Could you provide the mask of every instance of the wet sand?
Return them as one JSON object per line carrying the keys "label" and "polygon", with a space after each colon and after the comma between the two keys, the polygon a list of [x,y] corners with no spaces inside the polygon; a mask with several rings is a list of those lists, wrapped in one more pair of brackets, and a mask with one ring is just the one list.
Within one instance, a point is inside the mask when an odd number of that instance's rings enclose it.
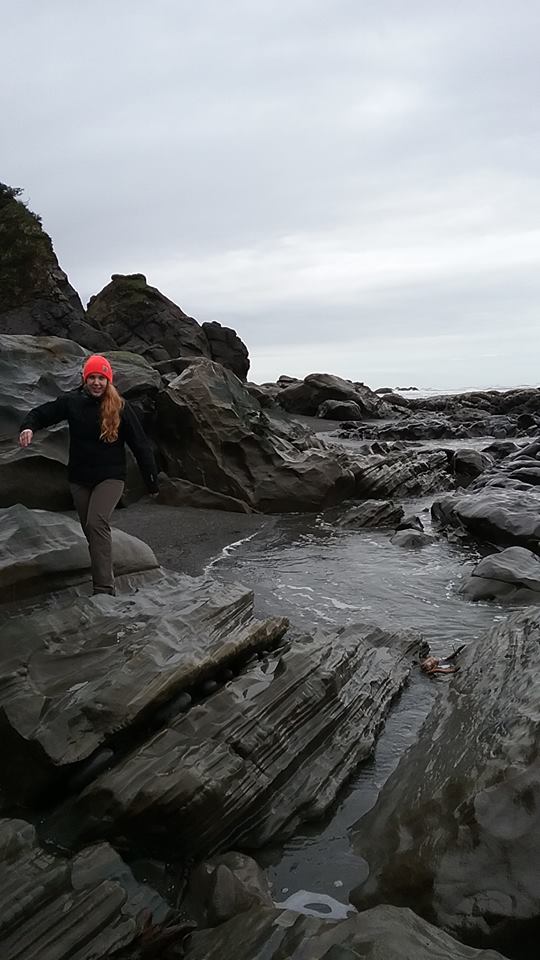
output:
{"label": "wet sand", "polygon": [[162,566],[194,576],[200,575],[207,564],[219,554],[223,548],[264,528],[269,529],[277,522],[278,517],[255,514],[240,514],[222,511],[160,505],[149,498],[145,498],[125,508],[114,512],[112,525],[148,543]]}

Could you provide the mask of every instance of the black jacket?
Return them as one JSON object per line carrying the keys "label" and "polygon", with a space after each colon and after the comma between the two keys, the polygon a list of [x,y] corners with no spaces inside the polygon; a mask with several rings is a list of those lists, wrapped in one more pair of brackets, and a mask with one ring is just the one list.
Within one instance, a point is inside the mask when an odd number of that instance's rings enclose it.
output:
{"label": "black jacket", "polygon": [[66,420],[69,424],[70,440],[68,475],[70,482],[92,487],[106,479],[124,480],[126,476],[125,442],[131,448],[149,492],[157,492],[157,469],[150,445],[135,412],[126,401],[122,412],[118,439],[111,443],[100,439],[100,399],[91,397],[84,388],[80,388],[61,395],[55,400],[36,407],[28,414],[21,425],[20,430],[30,429],[35,431]]}

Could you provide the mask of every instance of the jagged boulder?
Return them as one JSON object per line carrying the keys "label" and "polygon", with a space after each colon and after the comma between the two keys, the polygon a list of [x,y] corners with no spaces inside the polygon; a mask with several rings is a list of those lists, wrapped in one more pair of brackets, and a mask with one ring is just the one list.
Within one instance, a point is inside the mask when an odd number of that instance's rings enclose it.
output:
{"label": "jagged boulder", "polygon": [[210,355],[213,360],[222,364],[232,371],[242,380],[246,380],[250,365],[248,350],[234,329],[223,326],[215,321],[202,323],[202,328],[207,337],[210,349]]}
{"label": "jagged boulder", "polygon": [[382,902],[410,907],[456,937],[474,945],[495,948],[512,957],[535,957],[540,901],[540,878],[537,865],[540,861],[540,611],[532,607],[493,626],[478,642],[473,642],[460,659],[460,670],[435,704],[416,741],[384,787],[374,808],[355,825],[354,846],[369,863],[368,881],[351,893],[351,900],[360,910]]}
{"label": "jagged boulder", "polygon": [[0,184],[0,334],[43,336],[55,336],[73,340],[93,351],[104,352],[115,345],[107,333],[97,327],[86,317],[81,301],[58,262],[49,236],[43,229],[40,217],[30,211],[18,198],[20,190]]}
{"label": "jagged boulder", "polygon": [[353,624],[345,629],[315,631],[313,635],[294,636],[291,643],[253,664],[197,706],[171,719],[165,727],[95,780],[61,813],[77,830],[79,839],[129,837],[155,855],[204,857],[209,851],[261,847],[277,835],[291,834],[302,821],[319,819],[358,764],[370,756],[391,702],[405,683],[423,642],[418,635],[380,630],[367,624]]}
{"label": "jagged boulder", "polygon": [[255,908],[234,918],[224,925],[212,930],[201,931],[192,936],[185,960],[289,960],[505,960],[502,955],[491,950],[477,950],[464,945],[419,917],[409,909],[400,909],[390,906],[380,906],[347,919],[336,921],[266,908]]}
{"label": "jagged boulder", "polygon": [[313,438],[311,443],[289,439],[285,428],[279,433],[279,425],[270,420],[239,379],[221,365],[200,359],[193,363],[159,395],[156,424],[158,444],[168,473],[247,503],[256,509],[267,512],[285,512],[311,510],[340,501],[353,491],[354,479],[346,458],[340,458],[335,451],[325,449]]}

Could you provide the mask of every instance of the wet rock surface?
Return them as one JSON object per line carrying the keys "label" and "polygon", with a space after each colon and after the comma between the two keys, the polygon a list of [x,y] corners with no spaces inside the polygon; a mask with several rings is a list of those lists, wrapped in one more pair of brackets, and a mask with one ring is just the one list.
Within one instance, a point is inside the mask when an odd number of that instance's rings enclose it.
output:
{"label": "wet rock surface", "polygon": [[157,924],[166,922],[173,913],[167,903],[149,887],[136,882],[130,870],[110,846],[102,844],[86,849],[69,859],[56,856],[39,846],[34,827],[22,820],[0,820],[0,954],[4,960],[105,960],[124,948],[136,949],[141,940],[143,916],[148,913]]}
{"label": "wet rock surface", "polygon": [[503,545],[513,545],[537,548],[540,537],[540,490],[523,486],[516,489],[491,486],[478,491],[465,494],[456,493],[445,495],[436,499],[432,507],[432,517],[444,527],[460,529],[479,539]]}
{"label": "wet rock surface", "polygon": [[403,519],[404,512],[402,507],[392,501],[380,500],[366,500],[339,513],[334,521],[339,526],[352,527],[356,528],[365,527],[395,526]]}
{"label": "wet rock surface", "polygon": [[356,916],[336,922],[296,914],[291,911],[253,909],[213,931],[203,931],[192,936],[186,960],[220,960],[230,955],[239,960],[316,960],[383,960],[488,960],[501,960],[501,955],[491,950],[478,950],[465,946],[420,918],[410,910],[387,906],[380,906]]}
{"label": "wet rock surface", "polygon": [[417,743],[409,750],[383,789],[375,808],[355,826],[355,845],[369,863],[369,879],[351,894],[352,901],[360,910],[380,902],[412,906],[419,913],[465,942],[498,949],[512,956],[535,957],[540,907],[540,879],[537,868],[540,857],[540,765],[538,760],[540,675],[540,612],[532,607],[496,625],[462,655],[458,671],[447,694],[441,695],[423,727]]}
{"label": "wet rock surface", "polygon": [[414,658],[423,646],[420,637],[406,633],[392,634],[360,623],[337,631],[320,631],[294,638],[294,642],[252,666],[188,713],[172,718],[169,725],[92,783],[60,815],[76,826],[80,838],[143,838],[153,856],[164,853],[200,857],[212,850],[260,847],[276,835],[291,833],[300,822],[320,817],[357,765],[368,757],[392,701],[407,680]]}
{"label": "wet rock surface", "polygon": [[281,617],[262,621],[253,617],[253,593],[242,586],[215,583],[211,578],[194,578],[162,572],[153,581],[139,586],[135,592],[109,597],[52,596],[50,601],[6,611],[3,618],[0,657],[0,727],[2,731],[0,786],[15,800],[42,803],[48,791],[59,787],[104,749],[116,749],[118,736],[128,736],[155,713],[160,706],[214,675],[228,660],[268,646],[282,635],[288,622]]}
{"label": "wet rock surface", "polygon": [[201,862],[190,874],[187,898],[203,911],[202,927],[215,926],[249,910],[254,906],[273,907],[272,897],[265,873],[251,857],[231,851]]}
{"label": "wet rock surface", "polygon": [[540,560],[537,555],[522,547],[511,547],[483,558],[465,579],[461,587],[461,593],[470,600],[493,600],[531,603],[540,602]]}

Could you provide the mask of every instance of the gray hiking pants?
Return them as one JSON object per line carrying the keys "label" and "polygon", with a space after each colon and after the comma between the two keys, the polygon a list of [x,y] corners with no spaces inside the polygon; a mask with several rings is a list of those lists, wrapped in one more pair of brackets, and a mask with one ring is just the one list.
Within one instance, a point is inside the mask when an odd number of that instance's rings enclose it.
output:
{"label": "gray hiking pants", "polygon": [[70,487],[76,509],[89,547],[94,593],[104,593],[114,595],[114,578],[112,558],[112,542],[110,524],[110,519],[124,489],[124,481],[108,478],[92,488],[72,483]]}

